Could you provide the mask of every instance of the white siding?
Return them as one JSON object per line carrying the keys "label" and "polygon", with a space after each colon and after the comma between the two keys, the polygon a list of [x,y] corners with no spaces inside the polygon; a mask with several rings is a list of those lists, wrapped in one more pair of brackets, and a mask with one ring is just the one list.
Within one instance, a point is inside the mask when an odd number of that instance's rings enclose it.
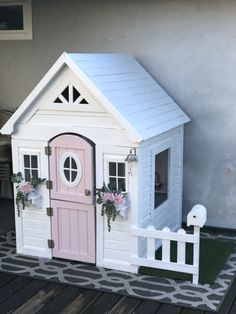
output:
{"label": "white siding", "polygon": [[[18,215],[16,205],[15,206],[16,237],[17,247],[17,252],[23,254],[51,258],[52,255],[50,250],[47,245],[47,240],[51,238],[50,219],[46,213],[46,207],[50,207],[49,192],[44,183],[40,188],[42,199],[41,208],[39,209],[32,205],[20,210],[20,218]],[[20,140],[13,139],[12,142],[13,164],[13,172],[16,173],[20,171],[23,173],[23,167],[21,154],[38,154],[38,161],[39,177],[48,179],[48,170],[47,166],[48,164],[47,157],[44,153],[44,148],[47,144],[47,142]]]}
{"label": "white siding", "polygon": [[[139,193],[140,197],[139,198],[140,205],[139,210],[139,226],[146,227],[149,225],[153,225],[157,229],[161,230],[165,227],[169,227],[172,231],[176,231],[181,226],[182,218],[182,175],[183,159],[182,161],[183,153],[183,128],[180,127],[145,142],[140,146],[139,167],[140,176]],[[167,200],[155,209],[154,208],[154,178],[153,159],[155,156],[155,152],[162,151],[168,148],[170,148],[169,188],[170,187]],[[145,254],[146,250],[146,241],[143,239],[139,239],[139,248],[140,254]],[[156,241],[156,248],[162,243]]]}
{"label": "white siding", "polygon": [[[107,221],[105,217],[103,219],[103,250],[102,248],[103,256],[103,261],[101,266],[125,271],[132,271],[130,263],[131,243],[130,226],[137,223],[134,219],[134,212],[137,211],[136,203],[137,195],[137,188],[138,174],[135,165],[132,169],[132,175],[128,174],[127,168],[126,171],[127,171],[126,178],[126,186],[130,205],[127,212],[128,214],[126,219],[118,215],[115,221],[111,223],[111,230],[109,233],[107,226]],[[114,161],[123,162],[128,152],[127,147],[120,147],[103,145],[103,149],[104,154],[103,159],[103,164],[104,168],[103,175],[104,181],[106,181],[107,173],[108,161]],[[99,206],[97,206],[97,215],[101,215]],[[128,164],[125,165],[128,167]]]}
{"label": "white siding", "polygon": [[[182,219],[182,210],[181,206],[182,194],[182,167],[183,133],[182,126],[153,139],[145,142],[140,146],[139,165],[140,180],[139,189],[140,193],[139,194],[139,226],[146,227],[149,225],[154,225],[157,230],[167,226],[172,230],[176,230],[180,227]],[[170,172],[169,181],[170,187],[168,199],[154,210],[154,177],[153,160],[156,151],[161,151],[166,149],[170,147]],[[142,251],[145,244],[144,241],[140,241],[139,247]]]}

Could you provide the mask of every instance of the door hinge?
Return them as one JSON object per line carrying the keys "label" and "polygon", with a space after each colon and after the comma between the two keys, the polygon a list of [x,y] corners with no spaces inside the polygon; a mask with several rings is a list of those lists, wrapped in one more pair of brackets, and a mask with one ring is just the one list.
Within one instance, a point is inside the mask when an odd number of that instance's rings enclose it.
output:
{"label": "door hinge", "polygon": [[55,245],[54,240],[50,239],[48,239],[48,248],[53,249]]}
{"label": "door hinge", "polygon": [[52,154],[52,150],[50,146],[46,146],[45,149],[45,153],[48,157],[49,156]]}
{"label": "door hinge", "polygon": [[47,209],[46,207],[47,216],[52,217],[53,215],[53,208],[49,207]]}
{"label": "door hinge", "polygon": [[46,188],[50,190],[53,189],[53,182],[51,180],[47,180],[46,183]]}

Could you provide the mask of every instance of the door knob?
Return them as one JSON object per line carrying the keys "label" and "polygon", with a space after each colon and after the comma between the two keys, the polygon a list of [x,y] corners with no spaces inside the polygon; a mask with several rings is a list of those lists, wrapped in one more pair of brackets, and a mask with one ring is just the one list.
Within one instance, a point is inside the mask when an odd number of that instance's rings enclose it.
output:
{"label": "door knob", "polygon": [[91,194],[91,191],[88,189],[85,190],[85,195],[88,196],[92,195]]}

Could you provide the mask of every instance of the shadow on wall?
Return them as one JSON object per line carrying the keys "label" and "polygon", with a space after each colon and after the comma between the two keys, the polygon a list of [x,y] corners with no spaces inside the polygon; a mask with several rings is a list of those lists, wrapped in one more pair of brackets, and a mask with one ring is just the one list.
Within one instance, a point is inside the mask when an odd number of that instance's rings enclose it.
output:
{"label": "shadow on wall", "polygon": [[[11,168],[11,164],[12,160],[11,153],[11,145],[10,136],[8,136],[0,134],[0,197],[7,198],[12,198],[12,187],[11,187],[9,171],[5,171],[7,170],[10,164],[10,170]],[[4,125],[11,116],[14,113],[12,112],[13,111],[1,109],[3,110],[0,110],[0,128]]]}
{"label": "shadow on wall", "polygon": [[14,205],[12,200],[2,199],[0,199],[0,235],[6,233],[6,232],[11,230],[15,230],[14,215]]}

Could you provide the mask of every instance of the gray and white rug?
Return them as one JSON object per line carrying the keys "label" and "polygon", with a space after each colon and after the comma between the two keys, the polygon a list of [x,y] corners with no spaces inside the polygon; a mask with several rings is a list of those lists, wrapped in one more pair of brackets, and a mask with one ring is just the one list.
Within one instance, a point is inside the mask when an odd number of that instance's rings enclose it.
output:
{"label": "gray and white rug", "polygon": [[[236,249],[231,254],[224,268],[220,273],[215,283],[211,285],[205,284],[193,285],[189,282],[144,275],[138,275],[125,272],[111,270],[85,264],[78,262],[56,259],[51,260],[34,258],[16,254],[15,239],[15,232],[9,232],[0,236],[0,270],[7,272],[64,283],[75,285],[80,287],[94,289],[151,300],[155,300],[159,302],[168,303],[205,310],[217,311],[225,296],[231,284],[236,273]],[[208,237],[212,236],[204,232],[203,236]],[[222,234],[219,238],[226,239]],[[228,238],[235,240],[231,237]]]}

